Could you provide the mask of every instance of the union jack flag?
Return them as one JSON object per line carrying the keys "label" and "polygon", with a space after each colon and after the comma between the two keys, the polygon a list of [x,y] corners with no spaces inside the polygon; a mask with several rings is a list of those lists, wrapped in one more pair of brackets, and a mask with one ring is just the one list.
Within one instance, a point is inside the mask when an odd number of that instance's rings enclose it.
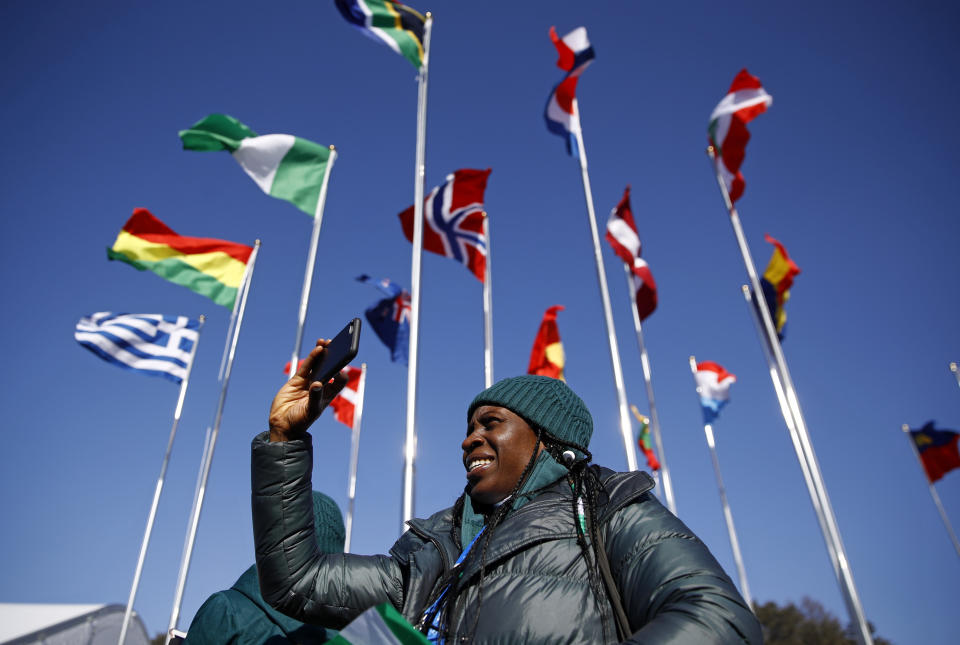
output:
{"label": "union jack flag", "polygon": [[358,281],[373,285],[387,296],[365,310],[365,316],[379,338],[390,349],[392,361],[408,364],[411,298],[409,293],[397,284],[386,278],[376,281],[366,274],[356,277]]}
{"label": "union jack flag", "polygon": [[[447,181],[430,192],[424,202],[424,219],[423,248],[428,251],[451,258],[465,265],[483,283],[485,274],[487,247],[487,242],[484,232],[484,221],[485,215],[483,201],[487,180],[491,170],[461,169],[447,176]],[[399,215],[405,236],[411,243],[413,237],[414,207],[410,206]]]}

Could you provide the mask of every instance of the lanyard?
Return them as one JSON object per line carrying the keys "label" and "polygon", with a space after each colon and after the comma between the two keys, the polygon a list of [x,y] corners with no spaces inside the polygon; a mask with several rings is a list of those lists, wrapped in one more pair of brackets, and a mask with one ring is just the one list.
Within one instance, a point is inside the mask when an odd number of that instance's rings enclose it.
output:
{"label": "lanyard", "polygon": [[[429,626],[426,636],[429,641],[438,645],[443,645],[444,641],[440,631],[443,626],[439,620],[446,603],[446,595],[455,582],[459,579],[461,573],[458,572],[456,577],[447,584],[433,603],[424,612],[420,622]],[[485,531],[487,525],[484,525],[460,555],[452,568],[451,573],[458,571],[478,539]]]}

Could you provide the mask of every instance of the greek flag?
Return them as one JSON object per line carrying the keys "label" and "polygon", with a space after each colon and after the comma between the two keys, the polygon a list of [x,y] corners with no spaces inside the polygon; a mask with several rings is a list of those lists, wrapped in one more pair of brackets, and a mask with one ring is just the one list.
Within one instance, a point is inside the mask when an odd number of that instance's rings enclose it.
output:
{"label": "greek flag", "polygon": [[130,314],[106,312],[98,312],[81,319],[76,327],[75,338],[83,346],[107,361],[126,369],[162,376],[179,383],[185,378],[199,335],[200,322],[184,316],[170,316],[159,314]]}

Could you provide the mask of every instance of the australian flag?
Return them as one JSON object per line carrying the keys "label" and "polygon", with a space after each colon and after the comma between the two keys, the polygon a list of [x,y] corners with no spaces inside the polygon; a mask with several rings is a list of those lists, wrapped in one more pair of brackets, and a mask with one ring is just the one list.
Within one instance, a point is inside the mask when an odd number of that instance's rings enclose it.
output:
{"label": "australian flag", "polygon": [[[480,281],[484,281],[487,251],[487,241],[484,229],[484,193],[490,170],[460,169],[447,176],[447,181],[431,191],[424,201],[424,215],[423,248],[428,251],[451,258],[465,265]],[[410,206],[399,215],[405,236],[411,243],[413,238],[414,207]]]}
{"label": "australian flag", "polygon": [[381,341],[389,348],[392,362],[408,363],[410,323],[411,295],[390,279],[373,280],[369,275],[360,275],[357,280],[374,286],[387,296],[374,304],[365,311],[365,317]]}

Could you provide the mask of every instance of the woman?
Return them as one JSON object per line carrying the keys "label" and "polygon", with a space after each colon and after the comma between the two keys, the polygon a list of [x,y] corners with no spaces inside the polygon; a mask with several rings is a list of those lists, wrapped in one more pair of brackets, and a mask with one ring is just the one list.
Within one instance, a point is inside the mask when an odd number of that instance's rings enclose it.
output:
{"label": "woman", "polygon": [[315,548],[310,505],[312,450],[307,429],[346,381],[340,376],[324,386],[309,383],[310,367],[325,352],[326,341],[319,341],[300,369],[279,391],[270,410],[270,429],[253,440],[253,515],[258,569],[264,598],[282,612],[307,622],[338,629],[369,607],[388,601],[435,643],[761,643],[759,624],[706,546],[650,493],[654,483],[646,472],[618,473],[589,464],[592,417],[580,398],[561,381],[536,375],[505,379],[479,394],[469,406],[466,438],[461,442],[468,486],[453,506],[424,519],[414,519],[388,555],[366,556],[321,553]]}

